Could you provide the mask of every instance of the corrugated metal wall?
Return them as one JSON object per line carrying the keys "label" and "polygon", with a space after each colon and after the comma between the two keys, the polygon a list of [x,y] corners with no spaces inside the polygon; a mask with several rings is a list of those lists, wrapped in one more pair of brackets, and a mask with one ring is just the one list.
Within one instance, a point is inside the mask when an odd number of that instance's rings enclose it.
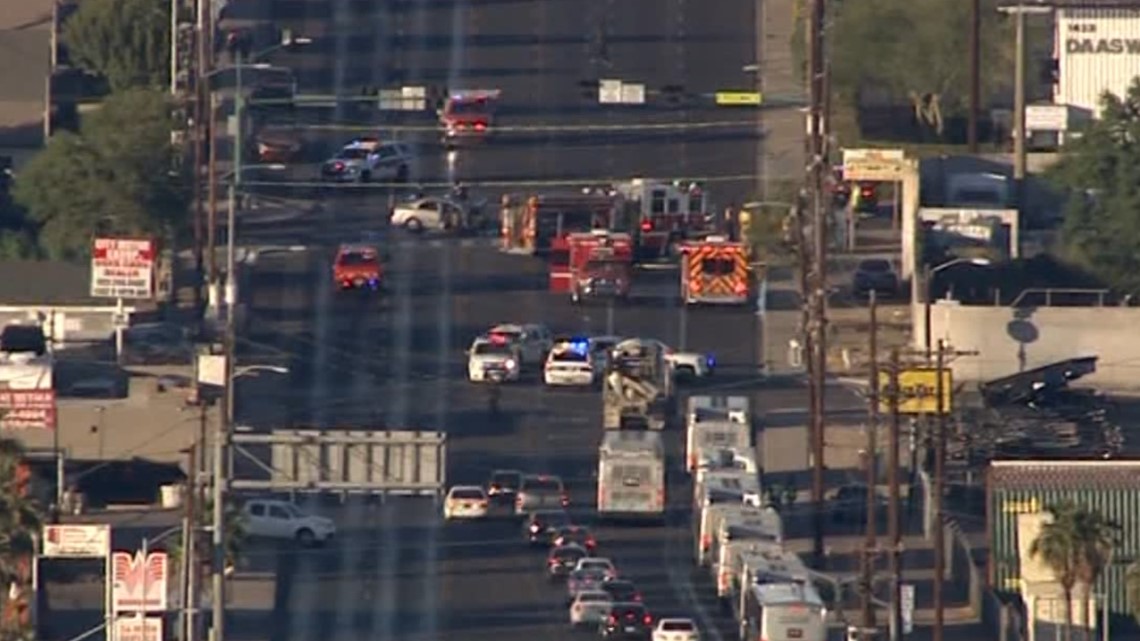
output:
{"label": "corrugated metal wall", "polygon": [[1099,583],[1097,590],[1107,595],[1110,609],[1114,613],[1129,614],[1124,587],[1124,576],[1128,564],[1140,557],[1140,489],[1106,488],[1066,489],[1062,488],[1020,489],[994,487],[991,491],[991,582],[994,589],[1017,592],[1020,575],[1017,534],[1017,515],[1047,511],[1049,507],[1069,501],[1097,511],[1121,526],[1118,543],[1113,556],[1113,563]]}
{"label": "corrugated metal wall", "polygon": [[1135,77],[1140,76],[1140,10],[1126,9],[1062,9],[1057,12],[1057,42],[1059,69],[1059,80],[1054,97],[1055,103],[1073,105],[1098,113],[1101,95],[1107,90],[1122,96]]}

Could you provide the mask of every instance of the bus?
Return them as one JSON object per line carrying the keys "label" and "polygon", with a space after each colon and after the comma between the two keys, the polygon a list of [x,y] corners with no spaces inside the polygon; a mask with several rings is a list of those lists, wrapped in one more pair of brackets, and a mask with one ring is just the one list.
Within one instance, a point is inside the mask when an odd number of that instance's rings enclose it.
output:
{"label": "bus", "polygon": [[752,586],[747,593],[744,611],[740,621],[740,641],[827,641],[826,609],[820,596],[812,585],[800,582],[782,583],[765,583]]}
{"label": "bus", "polygon": [[648,431],[611,430],[604,433],[599,449],[597,504],[598,516],[604,518],[634,518],[663,519],[666,513],[666,466],[663,442],[658,432]]}

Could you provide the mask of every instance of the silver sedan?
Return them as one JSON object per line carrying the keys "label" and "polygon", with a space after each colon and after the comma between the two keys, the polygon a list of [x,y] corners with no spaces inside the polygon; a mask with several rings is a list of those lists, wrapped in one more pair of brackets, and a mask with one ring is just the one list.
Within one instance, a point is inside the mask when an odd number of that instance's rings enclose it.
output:
{"label": "silver sedan", "polygon": [[569,606],[569,621],[571,626],[576,628],[583,627],[599,627],[609,614],[611,609],[612,599],[608,593],[600,590],[587,590],[578,593]]}

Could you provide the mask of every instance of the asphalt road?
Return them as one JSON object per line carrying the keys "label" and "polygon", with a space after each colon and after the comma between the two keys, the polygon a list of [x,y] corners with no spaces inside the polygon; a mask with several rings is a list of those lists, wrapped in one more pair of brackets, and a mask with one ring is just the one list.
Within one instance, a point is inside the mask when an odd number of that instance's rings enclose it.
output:
{"label": "asphalt road", "polygon": [[[657,337],[688,348],[715,353],[722,366],[718,385],[754,385],[756,356],[754,316],[746,310],[695,310],[683,317],[672,296],[675,272],[645,272],[639,284],[642,295],[632,307],[578,308],[545,290],[544,265],[530,258],[503,255],[477,241],[449,241],[441,244],[392,242],[388,294],[375,301],[340,295],[329,288],[328,255],[321,250],[265,256],[252,274],[254,324],[249,341],[294,355],[288,388],[265,399],[295,427],[375,427],[442,430],[449,434],[449,475],[451,483],[480,483],[497,467],[560,474],[570,485],[575,507],[587,521],[592,501],[596,444],[600,439],[600,401],[595,393],[548,391],[530,381],[506,388],[499,420],[488,415],[485,389],[465,382],[463,349],[477,333],[500,321],[544,322],[557,332],[608,332]],[[465,639],[506,639],[564,635],[565,614],[558,590],[543,581],[540,556],[524,547],[518,523],[512,520],[443,526],[429,499],[400,499],[381,507],[356,507],[339,511],[347,538],[328,550],[312,552],[253,553],[253,568],[278,573],[278,602],[273,639],[293,639],[318,630],[404,639],[427,638],[463,630]],[[685,614],[694,610],[689,571],[688,486],[679,475],[669,485],[675,512],[667,527],[599,530],[603,547],[643,588],[651,607],[663,614]],[[679,447],[679,434],[670,434],[671,448]]]}
{"label": "asphalt road", "polygon": [[[754,109],[715,107],[710,95],[717,90],[748,88],[753,80],[740,69],[755,58],[753,5],[722,0],[714,2],[627,0],[456,1],[434,0],[395,2],[293,0],[233,2],[233,15],[253,16],[314,40],[309,46],[271,53],[264,60],[294,70],[301,93],[358,96],[366,88],[412,85],[465,89],[486,88],[502,90],[496,137],[484,144],[449,156],[440,150],[435,132],[401,131],[399,127],[434,128],[434,114],[379,113],[358,102],[342,102],[337,109],[297,110],[315,157],[354,135],[378,131],[423,144],[413,178],[428,183],[458,179],[468,183],[583,180],[598,181],[632,177],[701,178],[707,182],[715,201],[722,206],[754,197],[759,139]],[[602,77],[646,84],[646,105],[601,106],[582,86]],[[676,101],[660,92],[671,87],[681,90]]]}

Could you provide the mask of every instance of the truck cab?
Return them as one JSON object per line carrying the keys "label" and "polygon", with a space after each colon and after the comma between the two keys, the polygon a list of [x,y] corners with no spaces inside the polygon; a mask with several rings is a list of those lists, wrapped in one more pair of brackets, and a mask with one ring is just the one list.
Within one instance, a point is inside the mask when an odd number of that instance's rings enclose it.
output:
{"label": "truck cab", "polygon": [[[596,230],[589,233],[570,234],[567,238],[569,249],[569,272],[566,276],[565,286],[569,289],[572,301],[576,303],[595,298],[625,299],[629,295],[633,273],[633,240],[628,234],[610,232],[606,230]],[[554,292],[562,286],[552,264],[551,279],[551,288]]]}
{"label": "truck cab", "polygon": [[381,285],[382,269],[379,253],[375,247],[368,245],[357,245],[347,244],[340,247],[337,252],[333,267],[334,282],[340,290],[361,290],[378,291]]}

